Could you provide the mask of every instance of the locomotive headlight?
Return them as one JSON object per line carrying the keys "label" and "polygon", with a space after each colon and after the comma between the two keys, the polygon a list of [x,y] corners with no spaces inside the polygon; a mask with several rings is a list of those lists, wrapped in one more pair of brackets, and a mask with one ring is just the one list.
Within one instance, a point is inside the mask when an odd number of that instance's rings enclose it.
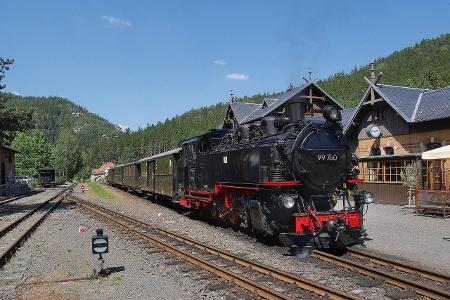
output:
{"label": "locomotive headlight", "polygon": [[323,111],[323,115],[326,120],[335,122],[337,121],[341,121],[342,119],[342,117],[340,111],[336,108],[332,106],[328,105],[324,107],[322,111]]}
{"label": "locomotive headlight", "polygon": [[374,199],[373,194],[369,192],[365,192],[363,195],[363,199],[362,199],[364,204],[370,204],[372,203]]}
{"label": "locomotive headlight", "polygon": [[290,209],[294,207],[295,203],[295,199],[292,197],[288,195],[281,195],[280,198],[279,197],[281,203],[285,208]]}

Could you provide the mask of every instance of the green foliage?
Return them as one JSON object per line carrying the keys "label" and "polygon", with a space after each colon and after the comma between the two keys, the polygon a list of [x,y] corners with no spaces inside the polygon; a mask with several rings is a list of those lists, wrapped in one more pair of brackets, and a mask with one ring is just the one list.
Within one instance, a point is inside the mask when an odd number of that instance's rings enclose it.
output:
{"label": "green foliage", "polygon": [[11,94],[5,94],[8,98],[8,107],[11,109],[20,109],[29,112],[36,129],[43,131],[47,139],[50,143],[54,143],[62,130],[71,130],[76,136],[80,144],[83,149],[88,149],[101,140],[114,137],[119,131],[115,126],[100,116],[91,113],[86,109],[66,99],[58,97],[40,97],[18,96]]}
{"label": "green foliage", "polygon": [[12,109],[7,107],[8,98],[7,94],[1,93],[1,90],[5,88],[1,83],[5,76],[5,71],[9,70],[9,66],[15,62],[11,59],[6,59],[0,58],[0,144],[9,144],[14,137],[15,132],[22,130],[30,129],[32,127],[30,121],[32,117],[28,114],[18,109]]}
{"label": "green foliage", "polygon": [[[439,37],[434,39],[425,39],[414,45],[395,52],[387,57],[376,59],[375,62],[376,71],[384,74],[379,83],[412,87],[437,88],[444,87],[450,85],[450,34],[444,34]],[[367,88],[367,83],[363,78],[369,76],[369,65],[358,68],[355,67],[350,73],[341,72],[331,76],[328,79],[319,81],[318,84],[322,87],[334,98],[346,107],[353,107],[359,102]]]}
{"label": "green foliage", "polygon": [[38,174],[38,169],[47,166],[51,166],[51,155],[52,157],[51,145],[47,142],[43,133],[37,130],[34,130],[26,132],[19,132],[14,139],[12,143],[13,148],[19,151],[16,156],[16,174],[35,176]]}
{"label": "green foliage", "polygon": [[103,199],[110,200],[116,200],[116,196],[112,193],[109,191],[105,189],[104,185],[100,184],[96,182],[89,182],[88,185],[89,189],[99,197]]}
{"label": "green foliage", "polygon": [[53,158],[54,164],[56,169],[62,171],[63,175],[65,179],[69,179],[73,178],[75,174],[81,170],[82,166],[82,162],[81,149],[77,139],[75,135],[68,129],[61,131],[56,142],[53,153]]}
{"label": "green foliage", "polygon": [[409,189],[415,189],[416,185],[420,172],[420,170],[421,166],[419,162],[413,162],[409,164],[401,171],[400,176],[401,174],[401,179],[403,182],[403,186]]}
{"label": "green foliage", "polygon": [[6,59],[0,57],[0,90],[5,88],[6,86],[1,84],[1,81],[4,79],[5,75],[5,71],[8,71],[10,67],[14,62],[14,59],[10,59],[6,58]]}
{"label": "green foliage", "polygon": [[[18,96],[11,94],[3,94],[8,101],[7,106],[9,111],[25,111],[29,117],[29,121],[33,123],[35,127],[41,131],[52,146],[56,144],[59,137],[63,131],[71,132],[77,142],[80,153],[82,153],[82,159],[79,166],[76,167],[74,172],[69,172],[67,179],[72,179],[76,174],[78,179],[85,179],[89,178],[91,170],[104,162],[98,156],[96,152],[92,151],[95,147],[101,148],[103,141],[115,138],[121,133],[114,125],[97,115],[91,113],[81,106],[75,104],[67,99],[56,97],[30,97]],[[2,115],[3,116],[0,105],[0,120]],[[61,164],[63,160],[59,160]]]}

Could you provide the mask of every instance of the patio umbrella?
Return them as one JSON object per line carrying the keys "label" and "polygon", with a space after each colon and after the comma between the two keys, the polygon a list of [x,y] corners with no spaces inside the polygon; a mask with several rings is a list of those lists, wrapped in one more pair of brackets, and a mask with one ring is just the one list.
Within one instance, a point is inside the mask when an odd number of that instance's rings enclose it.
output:
{"label": "patio umbrella", "polygon": [[444,159],[450,159],[450,145],[445,146],[441,147],[431,150],[427,151],[422,153],[422,159],[425,160]]}

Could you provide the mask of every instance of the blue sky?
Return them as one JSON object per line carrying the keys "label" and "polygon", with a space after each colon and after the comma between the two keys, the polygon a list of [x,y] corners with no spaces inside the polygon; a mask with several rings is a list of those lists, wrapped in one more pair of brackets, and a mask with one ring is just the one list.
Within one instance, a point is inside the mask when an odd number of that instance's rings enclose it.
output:
{"label": "blue sky", "polygon": [[117,124],[129,126],[134,129],[180,114],[190,109],[227,100],[231,89],[239,96],[284,90],[290,82],[298,85],[311,67],[315,77],[325,78],[334,73],[365,64],[377,57],[381,57],[426,38],[435,37],[450,30],[450,1],[242,1],[120,1],[108,0],[88,1],[42,0],[38,1],[0,0],[2,15],[0,23],[0,56],[14,58],[16,62],[6,77],[7,90],[25,95],[66,97]]}

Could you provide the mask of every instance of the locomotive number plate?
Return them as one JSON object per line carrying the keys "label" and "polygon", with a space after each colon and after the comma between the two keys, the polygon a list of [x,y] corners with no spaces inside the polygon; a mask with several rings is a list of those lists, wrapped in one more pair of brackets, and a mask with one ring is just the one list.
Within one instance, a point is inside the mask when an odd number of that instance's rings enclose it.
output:
{"label": "locomotive number plate", "polygon": [[338,153],[329,152],[325,153],[321,153],[319,152],[315,154],[316,158],[317,161],[322,162],[329,162],[340,161],[340,157],[339,157]]}

